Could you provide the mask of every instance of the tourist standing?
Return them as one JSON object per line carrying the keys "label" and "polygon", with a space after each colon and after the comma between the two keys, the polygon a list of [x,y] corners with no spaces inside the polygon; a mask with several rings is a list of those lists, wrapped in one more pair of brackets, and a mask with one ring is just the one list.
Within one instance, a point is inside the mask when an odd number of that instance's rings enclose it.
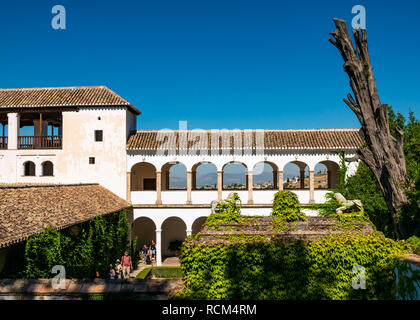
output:
{"label": "tourist standing", "polygon": [[115,278],[115,271],[112,264],[110,264],[109,275],[109,279],[114,280]]}
{"label": "tourist standing", "polygon": [[121,260],[122,264],[123,276],[124,279],[128,277],[130,273],[133,268],[131,256],[128,255],[128,251],[125,251],[124,255]]}
{"label": "tourist standing", "polygon": [[121,279],[122,269],[122,267],[119,259],[117,259],[116,262],[115,267],[115,271],[117,279]]}
{"label": "tourist standing", "polygon": [[156,245],[153,239],[152,242],[151,247],[152,261],[155,259],[156,255]]}
{"label": "tourist standing", "polygon": [[146,264],[147,262],[148,249],[146,245],[144,245],[142,249],[143,259],[143,263]]}

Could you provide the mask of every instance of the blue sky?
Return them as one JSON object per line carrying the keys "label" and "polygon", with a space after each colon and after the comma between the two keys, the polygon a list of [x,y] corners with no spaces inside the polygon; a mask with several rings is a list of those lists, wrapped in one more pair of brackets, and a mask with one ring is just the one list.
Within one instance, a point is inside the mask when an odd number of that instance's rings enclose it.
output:
{"label": "blue sky", "polygon": [[[309,128],[358,127],[357,119],[341,99],[350,91],[348,79],[342,68],[342,59],[338,52],[328,41],[328,33],[334,30],[333,17],[343,18],[350,24],[352,17],[351,8],[358,3],[366,6],[368,39],[380,96],[383,103],[388,103],[405,115],[410,108],[416,112],[420,103],[419,91],[420,1],[284,1],[248,0],[134,1],[97,0],[81,1],[48,0],[27,1],[1,1],[0,8],[1,47],[0,54],[0,88],[56,86],[106,85],[143,111],[138,124],[139,129],[177,128],[179,120],[188,120],[188,129],[201,128]],[[54,30],[51,26],[52,6],[62,4],[67,10],[67,30]]]}

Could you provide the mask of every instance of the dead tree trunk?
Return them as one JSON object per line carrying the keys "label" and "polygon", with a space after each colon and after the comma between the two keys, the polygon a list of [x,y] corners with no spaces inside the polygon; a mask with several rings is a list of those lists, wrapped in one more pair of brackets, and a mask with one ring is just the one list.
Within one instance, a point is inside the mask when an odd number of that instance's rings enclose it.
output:
{"label": "dead tree trunk", "polygon": [[344,20],[334,19],[336,30],[330,33],[334,38],[329,37],[329,41],[339,50],[344,60],[344,69],[350,79],[350,83],[355,99],[349,93],[344,101],[356,115],[362,125],[361,132],[368,147],[361,147],[357,152],[356,157],[346,160],[353,161],[360,159],[365,162],[376,178],[380,186],[391,215],[397,237],[401,238],[405,234],[398,225],[397,213],[403,203],[407,202],[407,197],[405,191],[407,184],[406,166],[403,148],[403,132],[398,126],[392,136],[390,133],[387,110],[387,105],[381,104],[375,83],[368,48],[366,30],[357,29],[353,31],[356,47],[354,48],[351,38]]}

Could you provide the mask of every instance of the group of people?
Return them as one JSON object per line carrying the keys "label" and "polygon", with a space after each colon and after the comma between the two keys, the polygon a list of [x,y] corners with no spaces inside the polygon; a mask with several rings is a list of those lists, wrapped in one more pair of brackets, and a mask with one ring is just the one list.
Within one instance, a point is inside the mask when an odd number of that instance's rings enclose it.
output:
{"label": "group of people", "polygon": [[[133,269],[132,259],[127,250],[125,252],[121,259],[117,259],[115,265],[110,264],[109,269],[109,279],[113,280],[116,279],[128,278],[130,273]],[[143,263],[148,264],[152,263],[152,261],[156,259],[156,245],[153,239],[151,245],[144,245],[142,249],[141,248],[141,253],[143,257]],[[96,276],[99,277],[98,271]]]}
{"label": "group of people", "polygon": [[154,241],[152,239],[152,243],[149,246],[145,245],[143,246],[142,251],[143,259],[143,263],[148,264],[152,263],[152,261],[156,259],[156,245]]}
{"label": "group of people", "polygon": [[125,251],[124,255],[122,256],[121,260],[117,259],[115,265],[110,264],[109,273],[109,279],[113,280],[115,279],[128,278],[130,273],[133,269],[133,266],[131,257],[128,253],[128,251]]}

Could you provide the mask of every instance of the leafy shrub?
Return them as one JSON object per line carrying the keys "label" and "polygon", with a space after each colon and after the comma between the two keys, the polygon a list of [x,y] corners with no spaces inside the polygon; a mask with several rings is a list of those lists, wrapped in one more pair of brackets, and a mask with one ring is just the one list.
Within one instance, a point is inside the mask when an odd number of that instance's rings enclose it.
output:
{"label": "leafy shrub", "polygon": [[416,236],[412,236],[406,240],[407,243],[411,245],[413,249],[413,253],[420,254],[420,238]]}
{"label": "leafy shrub", "polygon": [[236,223],[244,222],[253,218],[242,216],[240,213],[241,205],[241,201],[239,196],[237,193],[233,193],[231,198],[221,201],[216,207],[213,213],[209,215],[209,216],[206,220],[205,225],[208,227],[216,227],[221,224]]}
{"label": "leafy shrub", "polygon": [[[286,243],[282,242],[256,241],[231,242],[227,244],[210,244],[190,242],[184,242],[181,258],[181,262],[185,277],[183,289],[176,294],[176,298],[195,299],[393,299],[398,294],[403,297],[414,293],[413,281],[406,281],[410,285],[402,286],[396,285],[396,271],[404,263],[396,259],[408,251],[403,244],[384,237],[382,233],[377,232],[368,235],[358,234],[334,235],[324,237],[320,240],[307,243],[301,242]],[[364,266],[366,273],[366,290],[355,290],[352,286],[352,281],[355,275],[352,271],[356,265]]]}
{"label": "leafy shrub", "polygon": [[26,261],[27,265],[26,270],[26,278],[49,278],[51,274],[51,270],[54,265],[63,265],[64,263],[61,247],[66,245],[67,240],[61,235],[59,231],[49,228],[44,231],[42,235],[31,236],[28,240],[26,245],[25,252]]}
{"label": "leafy shrub", "polygon": [[305,214],[301,210],[300,204],[298,198],[296,194],[290,191],[279,191],[274,195],[273,206],[273,210],[271,214],[274,216],[279,216],[283,217],[287,221],[294,221],[305,220]]}

